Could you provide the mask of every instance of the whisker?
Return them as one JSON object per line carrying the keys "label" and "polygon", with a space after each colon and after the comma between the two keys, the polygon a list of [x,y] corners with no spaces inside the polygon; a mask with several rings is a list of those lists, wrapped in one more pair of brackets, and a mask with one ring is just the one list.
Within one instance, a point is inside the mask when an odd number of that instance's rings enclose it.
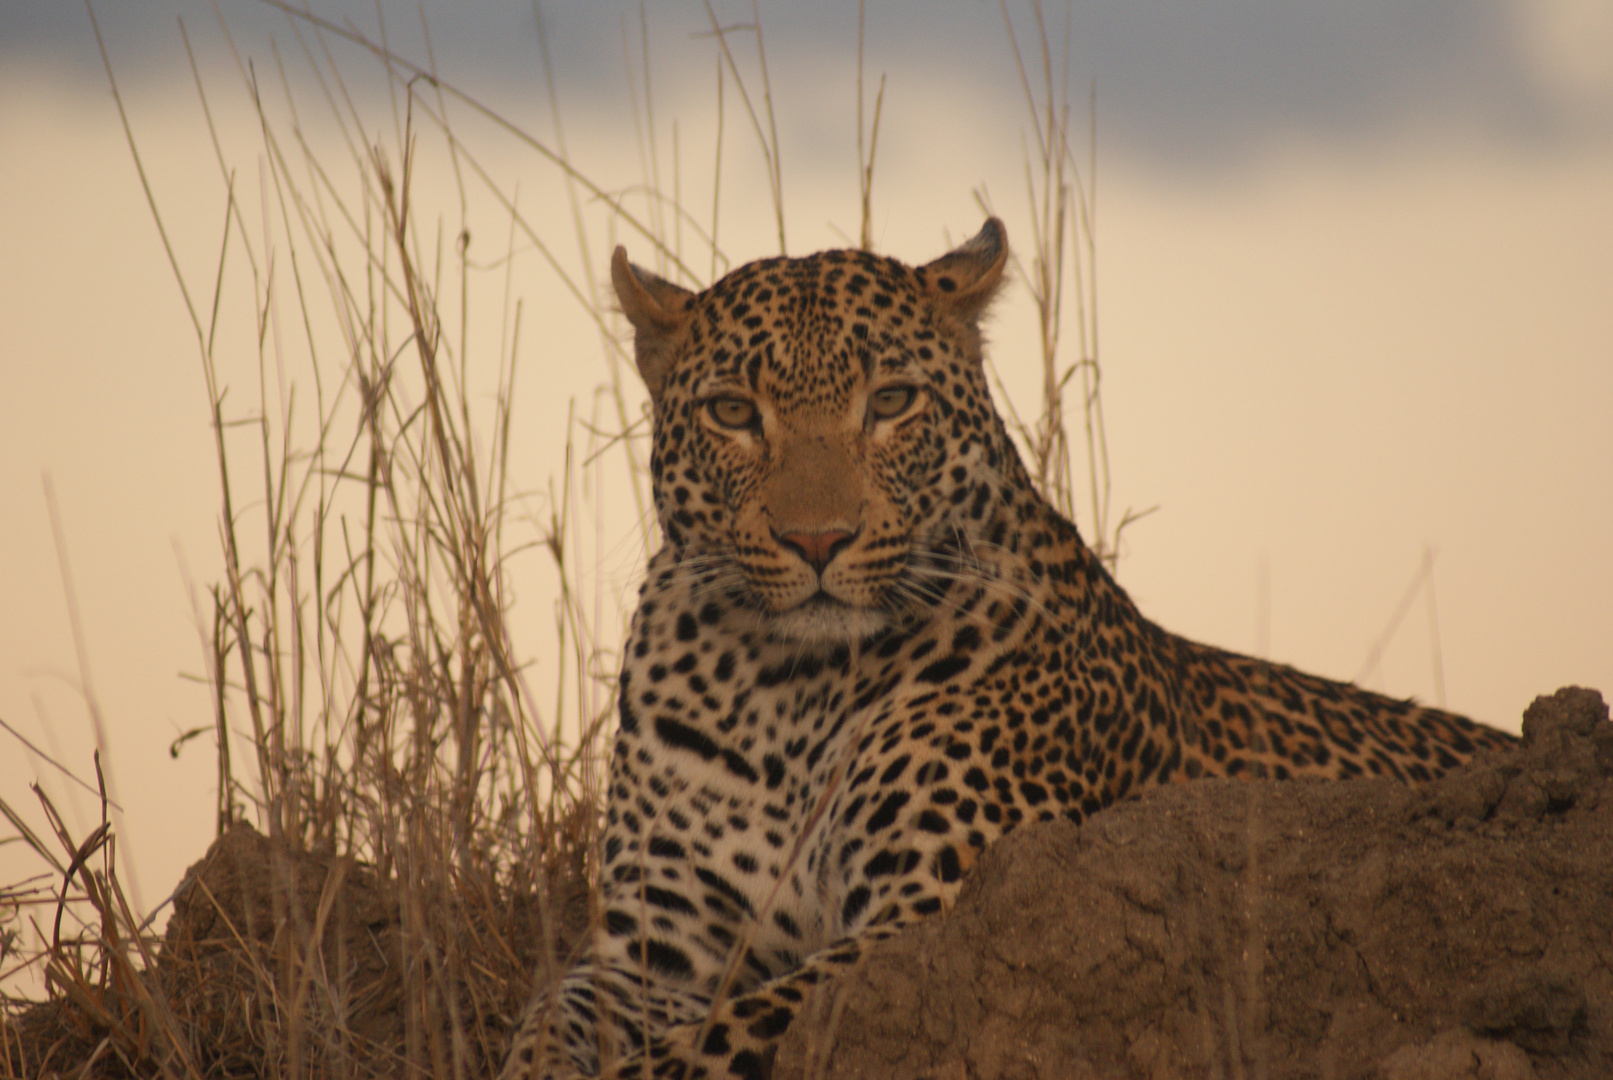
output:
{"label": "whisker", "polygon": [[[934,607],[945,602],[953,613],[961,613],[963,600],[945,600],[952,583],[973,584],[985,590],[1006,592],[1011,599],[1024,601],[1027,607],[1049,621],[1055,621],[1053,616],[1035,594],[1017,581],[1005,575],[1000,568],[991,566],[983,567],[985,573],[976,572],[970,573],[913,563],[907,569],[907,580],[902,582],[906,593],[911,598]],[[926,593],[916,591],[923,586],[915,586],[914,579],[948,583],[937,596],[931,597]]]}

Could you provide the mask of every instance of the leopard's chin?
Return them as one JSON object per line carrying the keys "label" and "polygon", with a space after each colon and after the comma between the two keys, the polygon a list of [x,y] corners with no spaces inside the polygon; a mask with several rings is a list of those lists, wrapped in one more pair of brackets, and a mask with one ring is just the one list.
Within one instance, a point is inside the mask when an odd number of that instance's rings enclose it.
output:
{"label": "leopard's chin", "polygon": [[867,640],[885,629],[889,624],[889,614],[879,610],[849,605],[820,593],[787,611],[763,616],[764,627],[771,636],[788,642],[809,645],[851,645]]}

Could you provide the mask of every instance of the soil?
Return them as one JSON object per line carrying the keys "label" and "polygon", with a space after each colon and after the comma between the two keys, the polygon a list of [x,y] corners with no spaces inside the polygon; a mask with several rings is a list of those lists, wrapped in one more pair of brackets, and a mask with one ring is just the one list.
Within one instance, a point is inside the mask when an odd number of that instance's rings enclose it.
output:
{"label": "soil", "polygon": [[[776,1080],[1037,1080],[1308,1077],[1416,1080],[1613,1078],[1613,725],[1599,693],[1569,687],[1530,706],[1519,750],[1486,758],[1419,790],[1388,782],[1206,781],[1154,791],[1075,826],[1060,822],[1022,828],[987,851],[952,910],[886,943],[804,1007],[775,1059]],[[78,1007],[69,995],[0,1021],[0,1075],[155,1076],[174,1069],[145,1034],[152,1019],[176,1032],[201,1076],[418,1075],[402,1062],[427,1062],[426,1075],[478,1075],[495,1068],[533,972],[554,971],[588,926],[588,895],[577,872],[554,884],[492,949],[462,880],[430,902],[466,912],[444,921],[465,931],[423,936],[400,902],[401,891],[350,860],[294,852],[239,824],[186,875],[155,966],[135,992]],[[444,1023],[473,1012],[473,1046]]]}
{"label": "soil", "polygon": [[832,1076],[836,1080],[1247,1077],[1519,1080],[1613,1077],[1613,730],[1599,693],[1572,687],[1536,700],[1525,715],[1520,749],[1488,757],[1419,790],[1385,782],[1204,782],[1154,791],[1076,826],[1061,822],[1022,828],[989,850],[951,911],[880,946],[852,973],[820,991],[787,1033],[774,1067],[777,1080]]}
{"label": "soil", "polygon": [[560,859],[541,902],[533,890],[498,900],[484,882],[419,880],[407,890],[351,859],[298,850],[237,822],[185,873],[154,964],[133,981],[115,979],[64,993],[0,1020],[0,1080],[18,1077],[122,1078],[192,1076],[208,1078],[490,1076],[504,1059],[513,1022],[530,998],[532,980],[564,971],[567,944],[583,940],[590,922],[590,896],[581,858]]}

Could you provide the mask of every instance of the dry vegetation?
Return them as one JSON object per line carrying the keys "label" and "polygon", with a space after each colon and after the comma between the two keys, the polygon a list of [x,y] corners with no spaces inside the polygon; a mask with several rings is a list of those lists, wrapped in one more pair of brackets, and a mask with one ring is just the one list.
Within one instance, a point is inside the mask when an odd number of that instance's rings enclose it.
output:
{"label": "dry vegetation", "polygon": [[[557,102],[545,137],[527,134],[386,41],[285,6],[287,55],[232,56],[259,123],[255,185],[214,126],[213,89],[192,62],[214,149],[221,239],[203,276],[172,243],[143,163],[140,173],[193,323],[217,449],[224,578],[196,598],[211,657],[212,722],[191,733],[217,748],[217,857],[172,896],[173,913],[134,911],[120,883],[116,836],[102,785],[102,825],[76,837],[40,791],[42,812],[0,800],[0,809],[38,860],[40,875],[0,892],[5,984],[43,989],[11,1000],[0,1024],[0,1076],[473,1076],[493,1068],[534,979],[546,979],[589,927],[589,888],[611,717],[619,599],[599,585],[588,516],[631,504],[644,549],[655,545],[644,466],[647,424],[614,316],[593,276],[617,236],[632,237],[635,257],[688,284],[709,282],[731,264],[719,241],[725,126],[766,163],[779,249],[785,247],[784,175],[760,24],[725,25],[708,5],[718,121],[708,208],[685,203],[675,162],[665,183],[645,27],[626,35],[643,176],[596,179],[572,164]],[[1090,188],[1082,189],[1069,137],[1067,21],[1051,26],[1033,2],[1025,34],[1004,14],[1028,108],[1023,277],[1037,302],[1044,390],[1034,414],[1010,411],[1038,480],[1111,562],[1128,514],[1112,522],[1098,368]],[[518,491],[510,453],[516,383],[552,359],[531,342],[535,311],[578,303],[599,329],[601,390],[568,432],[566,460],[545,492]],[[538,551],[557,598],[553,651],[534,664],[509,632],[511,556]],[[518,141],[552,167],[551,182],[570,204],[575,235],[552,231],[524,213],[516,179],[494,175],[481,153],[495,138]],[[869,246],[883,79],[866,104],[858,79],[861,242]],[[500,209],[506,249],[494,260],[472,258],[466,206],[473,201]],[[517,251],[548,268],[543,292],[518,296]],[[339,131],[349,153],[337,160],[313,152],[308,123]],[[362,68],[386,88],[378,115],[349,84]],[[730,240],[738,257],[761,255],[772,241],[750,235]],[[488,264],[505,267],[501,295],[485,296]],[[1080,425],[1084,454],[1072,454],[1066,416]],[[139,165],[138,127],[123,117]]]}

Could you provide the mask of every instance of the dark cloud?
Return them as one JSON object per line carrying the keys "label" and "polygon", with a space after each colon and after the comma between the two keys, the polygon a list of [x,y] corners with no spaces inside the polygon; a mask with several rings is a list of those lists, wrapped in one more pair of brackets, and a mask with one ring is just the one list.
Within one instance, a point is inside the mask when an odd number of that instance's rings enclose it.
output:
{"label": "dark cloud", "polygon": [[1301,131],[1328,137],[1367,136],[1410,119],[1444,121],[1505,139],[1543,139],[1578,135],[1544,98],[1522,61],[1510,6],[1482,0],[1353,0],[1349,3],[1289,0],[1280,3],[1244,1],[1215,4],[1104,3],[1085,6],[1076,17],[1080,47],[1098,80],[1106,129],[1153,157],[1213,158],[1238,154],[1271,136]]}
{"label": "dark cloud", "polygon": [[[1230,0],[1200,5],[1156,0],[1097,0],[1072,7],[1070,43],[1076,99],[1096,79],[1103,148],[1174,168],[1237,163],[1273,139],[1300,132],[1331,139],[1364,139],[1411,120],[1445,122],[1501,140],[1541,142],[1613,138],[1613,102],[1570,111],[1544,94],[1524,60],[1512,7],[1503,0]],[[982,0],[869,0],[867,49],[870,69],[930,70],[993,97],[1020,93],[998,7]],[[439,69],[499,106],[529,107],[541,95],[537,24],[532,3],[513,0],[427,0],[424,6]],[[568,98],[623,96],[624,49],[638,53],[641,7],[618,0],[550,0],[542,7],[558,77]],[[201,52],[222,54],[224,40],[206,0],[146,0],[140,4],[102,3],[97,10],[121,78],[141,80],[185,75],[175,19],[182,16]],[[104,80],[84,9],[70,3],[0,4],[0,66],[30,58],[74,79]],[[835,56],[839,72],[857,43],[853,4],[763,3],[762,21],[774,70],[809,86],[814,64]],[[658,81],[712,69],[704,8],[693,2],[645,8]],[[271,36],[285,47],[293,39],[283,12],[253,0],[222,0],[236,41],[257,55]],[[426,55],[416,2],[382,2],[392,47],[423,60]],[[374,34],[378,27],[373,0],[323,0],[314,10]],[[1011,6],[1023,48],[1033,49],[1035,30],[1028,6]],[[1046,12],[1056,53],[1063,40],[1064,8],[1048,3]],[[730,24],[750,23],[749,4],[713,3]]]}

